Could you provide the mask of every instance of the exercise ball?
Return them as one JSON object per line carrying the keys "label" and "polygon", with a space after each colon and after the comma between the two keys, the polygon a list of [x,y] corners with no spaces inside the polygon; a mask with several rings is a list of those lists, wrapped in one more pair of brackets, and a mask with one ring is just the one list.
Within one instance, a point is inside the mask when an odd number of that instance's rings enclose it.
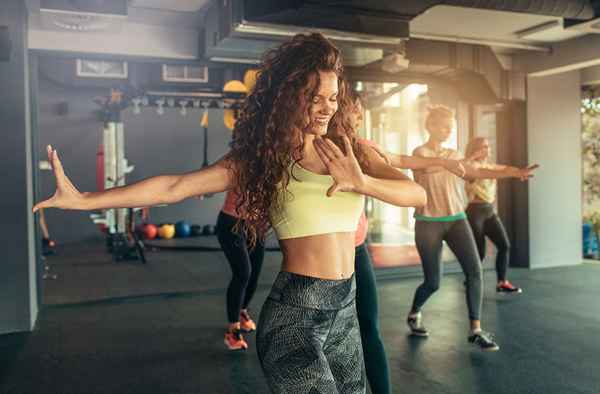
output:
{"label": "exercise ball", "polygon": [[212,235],[216,234],[216,227],[213,225],[205,225],[203,228],[202,235],[209,236],[207,235]]}
{"label": "exercise ball", "polygon": [[175,226],[171,224],[163,224],[158,230],[158,235],[163,239],[170,239],[174,237],[175,235]]}
{"label": "exercise ball", "polygon": [[179,221],[175,224],[175,228],[176,236],[180,238],[189,237],[191,234],[191,225],[184,221]]}
{"label": "exercise ball", "polygon": [[198,225],[192,225],[190,231],[191,229],[191,236],[195,237],[203,235],[202,234],[202,226]]}
{"label": "exercise ball", "polygon": [[147,224],[143,226],[143,234],[144,238],[150,240],[156,238],[156,237],[158,233],[158,228],[153,224]]}

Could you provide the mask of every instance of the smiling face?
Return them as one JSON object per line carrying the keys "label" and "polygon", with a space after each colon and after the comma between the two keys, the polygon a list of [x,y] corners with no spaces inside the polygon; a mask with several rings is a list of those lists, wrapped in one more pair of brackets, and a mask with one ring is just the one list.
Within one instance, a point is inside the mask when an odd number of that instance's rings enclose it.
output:
{"label": "smiling face", "polygon": [[319,87],[318,91],[312,98],[309,113],[310,118],[308,127],[303,131],[308,134],[323,136],[327,133],[329,122],[338,109],[338,77],[336,73],[332,71],[319,71]]}

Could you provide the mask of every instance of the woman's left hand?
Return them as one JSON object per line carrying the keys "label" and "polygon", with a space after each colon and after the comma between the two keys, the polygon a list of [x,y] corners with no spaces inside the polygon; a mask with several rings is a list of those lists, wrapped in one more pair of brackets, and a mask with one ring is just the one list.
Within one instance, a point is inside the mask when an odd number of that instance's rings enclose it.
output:
{"label": "woman's left hand", "polygon": [[517,169],[515,177],[520,179],[522,181],[526,181],[533,177],[533,173],[539,166],[538,164],[534,164],[525,168],[521,168]]}
{"label": "woman's left hand", "polygon": [[342,136],[345,148],[345,153],[328,138],[315,138],[313,143],[320,158],[327,168],[335,183],[327,190],[327,196],[330,197],[337,191],[358,191],[365,183],[365,177],[355,156],[349,140],[346,136]]}

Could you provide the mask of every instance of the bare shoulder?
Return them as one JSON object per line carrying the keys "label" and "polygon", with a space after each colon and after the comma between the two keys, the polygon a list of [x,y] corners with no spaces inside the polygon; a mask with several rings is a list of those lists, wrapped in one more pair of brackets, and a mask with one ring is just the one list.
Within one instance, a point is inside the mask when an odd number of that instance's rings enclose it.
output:
{"label": "bare shoulder", "polygon": [[423,145],[417,147],[412,151],[412,155],[415,156],[426,157],[427,155],[427,148]]}
{"label": "bare shoulder", "polygon": [[454,149],[448,148],[444,151],[446,151],[446,158],[455,160],[459,160],[463,158],[463,155],[458,151]]}

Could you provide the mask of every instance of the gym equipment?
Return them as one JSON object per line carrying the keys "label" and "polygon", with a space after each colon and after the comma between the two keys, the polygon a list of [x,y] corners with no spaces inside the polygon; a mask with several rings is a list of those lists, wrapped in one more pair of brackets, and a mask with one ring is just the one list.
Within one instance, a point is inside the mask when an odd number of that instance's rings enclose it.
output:
{"label": "gym equipment", "polygon": [[[227,94],[228,98],[225,99],[225,104],[233,104],[238,97],[244,97],[248,93],[248,89],[243,82],[236,80],[231,80],[225,84],[223,88],[223,92]],[[236,121],[238,116],[238,109],[235,105],[233,108],[224,110],[224,124],[229,130],[233,130]]]}
{"label": "gym equipment", "polygon": [[55,246],[56,246],[55,241],[52,240],[48,238],[42,238],[42,255],[44,256],[55,255],[56,251]]}
{"label": "gym equipment", "polygon": [[[112,88],[110,97],[96,98],[95,102],[101,106],[101,115],[103,123],[102,143],[97,156],[97,187],[102,190],[125,185],[125,176],[135,168],[129,165],[125,157],[123,125],[121,118],[121,111],[129,105],[123,98],[123,93]],[[112,254],[115,261],[139,259],[145,262],[139,239],[135,233],[132,209],[122,208],[103,210],[101,214],[91,214],[90,216],[95,223],[106,227],[107,237],[107,249]]]}
{"label": "gym equipment", "polygon": [[248,69],[245,73],[243,78],[243,82],[248,91],[248,93],[252,91],[254,89],[258,75],[259,70],[255,69]]}
{"label": "gym equipment", "polygon": [[212,225],[205,225],[203,228],[202,235],[207,236],[216,234],[216,226]]}
{"label": "gym equipment", "polygon": [[164,224],[158,228],[158,234],[161,239],[172,239],[175,235],[175,226],[171,224]]}
{"label": "gym equipment", "polygon": [[194,237],[201,236],[202,234],[202,226],[198,225],[192,225],[191,228],[191,236]]}
{"label": "gym equipment", "polygon": [[178,221],[175,225],[175,231],[176,235],[178,238],[182,238],[189,237],[191,234],[191,227],[187,222],[183,221]]}
{"label": "gym equipment", "polygon": [[[204,112],[201,119],[201,125],[203,128],[203,138],[204,136],[203,143],[203,161],[202,168],[209,166],[208,159],[208,103],[202,103],[203,109],[204,107]],[[207,193],[202,196],[208,198],[215,196],[211,193]]]}
{"label": "gym equipment", "polygon": [[155,239],[158,234],[158,228],[153,224],[145,224],[143,227],[143,234],[145,239],[150,240]]}
{"label": "gym equipment", "polygon": [[[158,113],[162,114],[166,109],[173,108],[177,102],[183,115],[187,107],[197,108],[204,107],[206,113],[208,108],[238,108],[241,101],[245,98],[247,90],[240,81],[236,81],[221,92],[179,92],[144,91],[130,87],[124,92],[113,88],[109,97],[98,97],[93,100],[100,106],[100,114],[103,125],[102,141],[96,158],[97,166],[97,185],[99,190],[105,190],[114,187],[125,185],[125,176],[134,169],[125,158],[124,131],[121,116],[123,110],[132,105],[134,113],[140,113],[143,106],[155,106]],[[134,212],[126,209],[108,209],[89,215],[94,223],[98,224],[107,237],[106,242],[108,252],[112,254],[115,261],[138,258],[145,262],[143,255],[143,244],[138,238],[134,228],[128,228],[127,224],[132,222],[133,218],[129,216]],[[208,166],[207,149],[208,142],[207,129],[207,114],[201,119],[201,125],[205,128],[204,132],[205,152],[203,166]],[[164,235],[172,237],[175,232],[174,225],[172,231],[167,229],[163,230]],[[135,208],[136,211],[142,208]],[[146,231],[144,235],[148,237]]]}

